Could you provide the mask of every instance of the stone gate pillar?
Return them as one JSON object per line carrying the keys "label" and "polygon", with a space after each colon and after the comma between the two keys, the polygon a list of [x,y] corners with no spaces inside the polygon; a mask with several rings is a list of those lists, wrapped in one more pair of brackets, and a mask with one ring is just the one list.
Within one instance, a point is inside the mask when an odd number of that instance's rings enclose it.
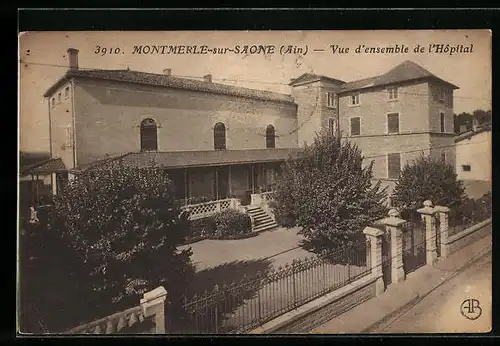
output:
{"label": "stone gate pillar", "polygon": [[431,266],[435,265],[437,260],[436,237],[436,225],[434,215],[435,211],[430,200],[423,201],[424,207],[417,210],[421,215],[425,223],[426,232],[426,264]]}
{"label": "stone gate pillar", "polygon": [[367,227],[362,231],[366,236],[367,240],[370,244],[370,249],[371,267],[372,275],[377,278],[376,285],[376,294],[377,296],[381,294],[385,291],[385,284],[383,279],[382,264],[382,237],[385,233],[380,229],[371,227]]}
{"label": "stone gate pillar", "polygon": [[440,255],[442,259],[447,257],[448,248],[447,243],[448,245],[448,232],[449,208],[444,206],[434,206],[434,210],[438,215],[440,222],[439,233],[440,231]]}
{"label": "stone gate pillar", "polygon": [[387,218],[377,221],[378,225],[379,224],[385,225],[387,232],[390,232],[391,238],[391,272],[392,282],[397,283],[405,280],[405,274],[403,264],[403,255],[402,232],[402,226],[406,221],[406,220],[399,218],[400,214],[396,209],[391,209],[388,214]]}
{"label": "stone gate pillar", "polygon": [[164,287],[161,286],[153,290],[145,293],[140,301],[144,317],[153,317],[154,322],[155,326],[155,334],[165,334],[166,332],[165,307],[165,303],[167,295],[167,292]]}

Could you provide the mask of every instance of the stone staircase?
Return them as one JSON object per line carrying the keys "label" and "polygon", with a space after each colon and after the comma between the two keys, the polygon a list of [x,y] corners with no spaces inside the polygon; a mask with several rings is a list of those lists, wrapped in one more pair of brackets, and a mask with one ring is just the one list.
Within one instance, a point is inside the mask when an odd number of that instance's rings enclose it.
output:
{"label": "stone staircase", "polygon": [[254,206],[251,205],[247,206],[247,210],[250,215],[254,221],[252,232],[259,232],[271,229],[277,227],[278,225],[274,219],[269,215],[259,206]]}

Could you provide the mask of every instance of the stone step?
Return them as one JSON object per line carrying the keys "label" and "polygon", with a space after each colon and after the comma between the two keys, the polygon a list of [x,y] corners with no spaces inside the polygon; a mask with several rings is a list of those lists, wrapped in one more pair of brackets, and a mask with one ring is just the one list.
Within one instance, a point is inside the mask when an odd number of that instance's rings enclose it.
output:
{"label": "stone step", "polygon": [[269,222],[254,226],[255,227],[251,230],[254,232],[260,232],[274,228],[278,227],[278,224],[273,220],[272,220]]}

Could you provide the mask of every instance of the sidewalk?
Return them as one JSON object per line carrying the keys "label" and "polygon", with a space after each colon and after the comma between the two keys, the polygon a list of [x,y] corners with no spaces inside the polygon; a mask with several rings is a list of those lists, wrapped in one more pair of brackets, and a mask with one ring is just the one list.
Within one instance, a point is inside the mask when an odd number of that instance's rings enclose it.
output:
{"label": "sidewalk", "polygon": [[[372,299],[329,321],[311,331],[312,334],[350,334],[369,333],[373,329],[422,299],[434,289],[454,276],[473,262],[492,250],[492,240],[491,232],[488,236],[473,243],[454,253],[447,258],[439,261],[435,267],[426,266],[409,275],[404,282],[390,285],[384,293],[378,297]],[[491,228],[491,224],[485,227]]]}

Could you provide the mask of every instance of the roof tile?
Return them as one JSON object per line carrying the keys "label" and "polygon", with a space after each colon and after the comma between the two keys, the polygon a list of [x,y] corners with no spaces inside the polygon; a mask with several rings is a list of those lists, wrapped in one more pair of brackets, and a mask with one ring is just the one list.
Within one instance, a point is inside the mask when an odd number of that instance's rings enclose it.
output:
{"label": "roof tile", "polygon": [[260,90],[233,86],[229,85],[176,77],[167,75],[157,74],[128,70],[69,70],[62,79],[50,88],[44,95],[46,97],[50,96],[59,86],[61,83],[70,78],[88,78],[115,81],[157,86],[206,92],[269,101],[288,103],[293,104],[293,100],[290,95]]}

